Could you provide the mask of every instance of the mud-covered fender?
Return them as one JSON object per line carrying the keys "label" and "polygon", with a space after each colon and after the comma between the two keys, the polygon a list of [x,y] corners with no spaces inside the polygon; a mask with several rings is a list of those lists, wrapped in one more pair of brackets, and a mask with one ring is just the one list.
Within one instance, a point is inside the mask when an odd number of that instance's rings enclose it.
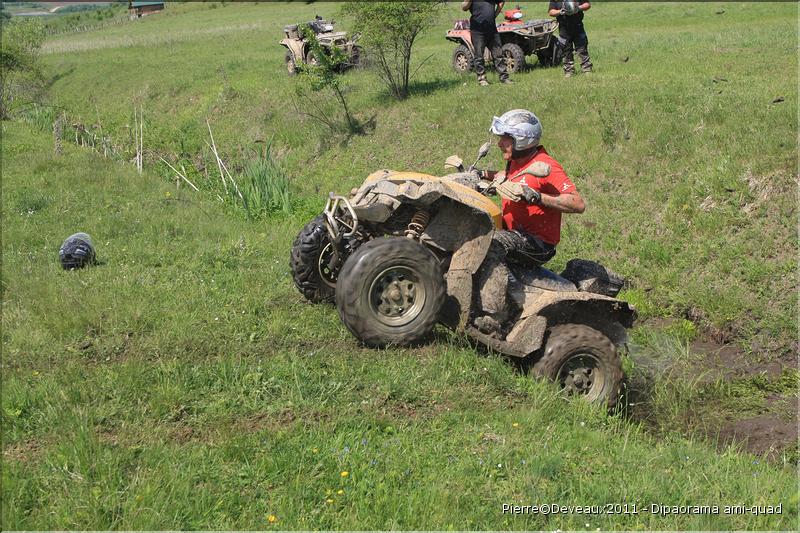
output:
{"label": "mud-covered fender", "polygon": [[283,39],[278,43],[290,51],[296,63],[300,62],[304,62],[305,58],[304,52],[305,42],[292,39]]}
{"label": "mud-covered fender", "polygon": [[637,317],[637,313],[634,307],[625,301],[593,293],[577,292],[554,300],[541,307],[537,314],[546,318],[548,328],[558,324],[569,323],[579,323],[587,325],[605,334],[614,344],[621,346],[627,342],[627,329],[632,327]]}

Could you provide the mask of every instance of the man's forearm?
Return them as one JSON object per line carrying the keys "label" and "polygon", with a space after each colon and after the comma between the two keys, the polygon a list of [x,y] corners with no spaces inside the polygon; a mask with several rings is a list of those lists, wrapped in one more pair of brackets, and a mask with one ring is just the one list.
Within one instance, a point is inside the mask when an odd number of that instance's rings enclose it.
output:
{"label": "man's forearm", "polygon": [[590,9],[592,7],[591,6],[590,2],[583,2],[579,4],[578,7],[581,11],[586,11]]}
{"label": "man's forearm", "polygon": [[581,197],[573,194],[564,194],[556,196],[544,194],[541,194],[541,205],[553,209],[566,213],[583,213],[585,210],[585,203]]}
{"label": "man's forearm", "polygon": [[472,2],[472,0],[463,0],[461,3],[461,8],[463,11],[467,11],[470,9]]}

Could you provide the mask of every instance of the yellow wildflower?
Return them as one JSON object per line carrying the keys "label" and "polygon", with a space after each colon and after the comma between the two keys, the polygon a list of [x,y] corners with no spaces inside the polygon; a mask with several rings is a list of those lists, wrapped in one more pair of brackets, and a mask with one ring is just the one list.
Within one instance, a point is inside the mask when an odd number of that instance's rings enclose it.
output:
{"label": "yellow wildflower", "polygon": [[334,502],[334,500],[330,498],[328,498],[327,500],[326,498],[326,503],[330,504]]}
{"label": "yellow wildflower", "polygon": [[270,523],[274,523],[278,521],[278,518],[273,514],[271,514],[267,516],[267,521]]}
{"label": "yellow wildflower", "polygon": [[344,490],[340,489],[337,491],[337,495],[342,495],[344,494]]}
{"label": "yellow wildflower", "polygon": [[343,471],[340,473],[341,477],[345,477],[349,476],[349,472],[347,471]]}
{"label": "yellow wildflower", "polygon": [[512,422],[512,427],[516,428],[519,427],[519,423],[515,422],[513,424]]}

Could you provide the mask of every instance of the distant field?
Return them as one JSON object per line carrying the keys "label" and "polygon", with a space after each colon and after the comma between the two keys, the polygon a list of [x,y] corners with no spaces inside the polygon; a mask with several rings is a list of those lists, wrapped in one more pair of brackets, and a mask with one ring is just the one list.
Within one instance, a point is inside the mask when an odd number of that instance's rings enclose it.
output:
{"label": "distant field", "polygon": [[4,2],[4,10],[12,15],[39,13],[46,14],[44,13],[57,14],[67,8],[74,8],[79,5],[81,9],[100,8],[104,8],[114,4],[110,2],[52,2],[26,3]]}
{"label": "distant field", "polygon": [[[335,3],[173,4],[162,14],[92,32],[70,33],[47,39],[41,56],[51,80],[48,103],[76,122],[108,136],[121,154],[115,161],[66,142],[64,155],[54,157],[50,113],[18,110],[28,123],[3,123],[2,529],[749,529],[793,529],[798,520],[797,463],[797,6],[793,4],[597,3],[585,17],[596,74],[565,80],[560,70],[531,66],[510,89],[495,82],[486,89],[452,71],[444,32],[461,13],[453,3],[418,43],[412,97],[400,103],[388,97],[369,70],[344,74],[351,109],[375,126],[367,135],[339,136],[297,112],[294,87],[283,66],[282,27],[321,15],[339,20]],[[416,349],[368,350],[355,343],[331,307],[306,305],[290,282],[287,252],[298,229],[321,208],[328,190],[347,191],[377,168],[411,169],[438,174],[452,152],[467,159],[486,138],[490,118],[516,106],[535,110],[545,126],[544,143],[573,178],[589,204],[585,215],[566,217],[554,271],[576,256],[597,260],[626,276],[631,285],[621,294],[641,311],[627,358],[628,406],[614,416],[559,397],[552,388],[518,373],[505,360],[483,354],[443,329],[432,344]],[[250,221],[238,207],[219,201],[216,168],[207,145],[207,118],[226,161],[238,173],[267,141],[290,178],[293,213]],[[502,515],[501,504],[779,505],[782,514]],[[56,260],[62,238],[80,229],[95,237],[103,265],[82,272],[62,273]],[[144,108],[145,172],[139,176],[131,166],[133,109]],[[160,158],[184,165],[201,192],[179,187]],[[521,4],[528,17],[545,15],[545,2]]]}

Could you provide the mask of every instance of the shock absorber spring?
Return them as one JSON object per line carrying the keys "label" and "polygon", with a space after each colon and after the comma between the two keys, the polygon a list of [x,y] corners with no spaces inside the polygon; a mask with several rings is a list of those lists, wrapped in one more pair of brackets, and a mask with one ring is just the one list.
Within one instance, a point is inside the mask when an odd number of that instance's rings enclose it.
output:
{"label": "shock absorber spring", "polygon": [[419,239],[430,221],[430,214],[423,210],[419,210],[412,217],[405,232],[405,237],[413,239]]}

